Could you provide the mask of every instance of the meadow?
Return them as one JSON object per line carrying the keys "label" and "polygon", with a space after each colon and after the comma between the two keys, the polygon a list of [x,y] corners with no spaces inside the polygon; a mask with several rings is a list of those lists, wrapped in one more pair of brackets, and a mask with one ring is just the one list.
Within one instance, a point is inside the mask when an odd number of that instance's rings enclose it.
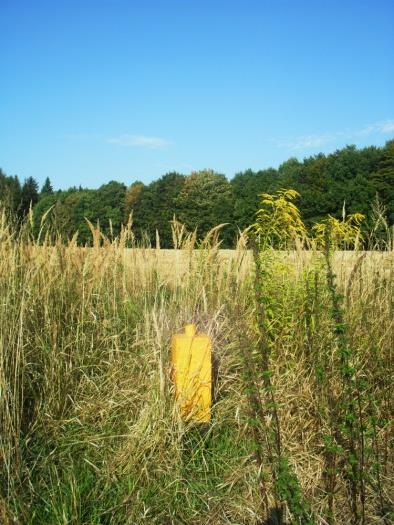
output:
{"label": "meadow", "polygon": [[[288,252],[266,249],[255,258],[242,234],[235,250],[220,250],[217,229],[196,249],[194,238],[174,229],[174,250],[133,246],[132,230],[124,228],[119,238],[109,241],[93,228],[93,247],[81,249],[75,239],[67,243],[48,239],[34,240],[27,225],[17,235],[3,214],[0,233],[0,524],[224,525],[301,524],[389,524],[393,519],[392,355],[394,344],[394,252],[337,251],[332,254],[296,249]],[[209,426],[181,421],[170,378],[170,339],[189,322],[212,337],[214,353],[214,402]]]}

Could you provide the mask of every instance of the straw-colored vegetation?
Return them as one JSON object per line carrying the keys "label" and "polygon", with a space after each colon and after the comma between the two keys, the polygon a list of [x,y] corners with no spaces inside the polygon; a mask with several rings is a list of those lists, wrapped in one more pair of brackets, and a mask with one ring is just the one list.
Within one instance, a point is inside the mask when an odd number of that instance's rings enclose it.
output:
{"label": "straw-colored vegetation", "polygon": [[[173,223],[175,251],[133,248],[131,228],[125,228],[118,239],[107,243],[94,228],[94,247],[81,249],[75,242],[32,241],[28,224],[17,235],[3,216],[0,226],[0,524],[112,524],[123,525],[309,523],[323,524],[390,523],[392,512],[393,469],[391,421],[391,377],[394,336],[394,288],[393,253],[339,252],[333,255],[299,249],[288,253],[266,249],[254,259],[242,235],[234,252],[220,251],[215,230],[196,251],[193,236],[187,236],[179,224]],[[209,427],[186,425],[179,418],[170,380],[170,337],[191,321],[213,338],[215,365],[213,420]]]}

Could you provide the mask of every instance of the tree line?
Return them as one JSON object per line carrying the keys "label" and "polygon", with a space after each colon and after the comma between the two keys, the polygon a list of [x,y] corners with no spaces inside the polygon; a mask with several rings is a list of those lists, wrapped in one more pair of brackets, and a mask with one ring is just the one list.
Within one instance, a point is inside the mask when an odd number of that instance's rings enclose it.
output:
{"label": "tree line", "polygon": [[91,234],[86,218],[95,225],[99,224],[102,232],[108,237],[116,237],[132,215],[134,232],[138,241],[154,244],[158,230],[161,247],[172,247],[171,222],[174,216],[191,231],[197,230],[198,237],[202,238],[214,226],[225,223],[222,232],[223,246],[232,248],[237,232],[254,223],[259,205],[259,194],[275,192],[282,188],[291,188],[301,194],[297,204],[307,228],[329,215],[338,218],[342,217],[344,205],[347,213],[361,213],[366,216],[365,227],[373,220],[373,204],[377,199],[385,211],[388,224],[394,225],[394,140],[390,140],[382,147],[372,146],[358,149],[354,146],[347,146],[328,155],[322,153],[306,158],[302,161],[292,157],[280,165],[278,169],[271,168],[257,171],[249,170],[238,173],[229,181],[225,175],[208,169],[194,172],[188,175],[171,172],[148,184],[136,180],[128,187],[122,183],[111,181],[97,189],[78,187],[55,191],[48,177],[40,190],[34,178],[30,177],[21,184],[17,176],[8,176],[0,169],[0,199],[3,205],[15,215],[18,221],[23,221],[31,208],[33,215],[34,231],[38,233],[45,213],[45,226],[67,238],[78,232],[79,243],[88,245],[91,241]]}

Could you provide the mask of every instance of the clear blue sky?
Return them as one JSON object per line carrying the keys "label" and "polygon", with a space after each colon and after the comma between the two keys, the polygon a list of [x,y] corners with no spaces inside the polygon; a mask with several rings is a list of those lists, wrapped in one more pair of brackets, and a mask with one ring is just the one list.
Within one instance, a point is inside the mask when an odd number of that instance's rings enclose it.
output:
{"label": "clear blue sky", "polygon": [[56,189],[76,185],[96,187],[113,179],[129,184],[137,179],[148,182],[171,170],[187,173],[195,169],[212,168],[231,177],[240,170],[275,167],[291,156],[302,158],[322,151],[327,152],[351,143],[360,146],[371,144],[380,145],[394,136],[394,2],[390,0],[271,1],[173,0],[0,0],[0,167],[8,174],[25,178],[32,175],[41,183],[49,175]]}

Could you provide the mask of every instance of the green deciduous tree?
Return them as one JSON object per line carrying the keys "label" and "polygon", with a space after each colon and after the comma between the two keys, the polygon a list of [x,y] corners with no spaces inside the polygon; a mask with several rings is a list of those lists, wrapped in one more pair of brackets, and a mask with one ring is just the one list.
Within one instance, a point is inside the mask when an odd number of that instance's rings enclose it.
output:
{"label": "green deciduous tree", "polygon": [[231,181],[232,190],[234,197],[234,203],[233,216],[235,224],[242,230],[254,222],[256,213],[259,208],[260,199],[258,194],[265,193],[272,193],[278,189],[278,171],[271,168],[269,169],[255,172],[250,170],[236,174]]}
{"label": "green deciduous tree", "polygon": [[217,173],[212,170],[203,170],[194,172],[186,178],[184,186],[176,201],[179,220],[186,225],[189,230],[197,229],[198,237],[201,238],[205,236],[207,232],[215,226],[222,223],[230,223],[222,232],[222,238],[226,246],[230,246],[233,241],[236,233],[233,221],[233,213],[234,201],[232,187],[224,175]]}
{"label": "green deciduous tree", "polygon": [[124,202],[126,190],[126,185],[112,181],[96,190],[80,189],[73,188],[65,192],[59,192],[45,196],[39,201],[34,210],[35,231],[38,232],[41,227],[41,220],[45,213],[52,207],[46,219],[47,228],[61,234],[66,238],[70,238],[78,231],[78,239],[81,244],[90,244],[92,240],[91,232],[86,219],[94,225],[99,225],[103,234],[110,237],[116,237],[120,232],[124,215]]}
{"label": "green deciduous tree", "polygon": [[137,185],[134,190],[135,200],[133,216],[135,230],[140,238],[145,234],[153,244],[155,242],[156,230],[159,231],[161,246],[167,248],[172,246],[172,240],[171,227],[170,223],[175,213],[177,216],[179,209],[177,199],[184,186],[185,180],[185,176],[175,172],[172,172],[165,175],[158,180],[153,182],[147,186],[140,188]]}
{"label": "green deciduous tree", "polygon": [[392,140],[387,142],[382,151],[382,154],[379,160],[377,168],[372,174],[372,178],[373,184],[380,198],[387,208],[387,214],[389,222],[392,224],[394,223],[394,140]]}
{"label": "green deciduous tree", "polygon": [[139,201],[139,198],[144,187],[143,183],[139,181],[136,181],[130,185],[126,192],[125,196],[124,213],[125,211],[124,220],[127,224],[129,217],[133,212]]}

